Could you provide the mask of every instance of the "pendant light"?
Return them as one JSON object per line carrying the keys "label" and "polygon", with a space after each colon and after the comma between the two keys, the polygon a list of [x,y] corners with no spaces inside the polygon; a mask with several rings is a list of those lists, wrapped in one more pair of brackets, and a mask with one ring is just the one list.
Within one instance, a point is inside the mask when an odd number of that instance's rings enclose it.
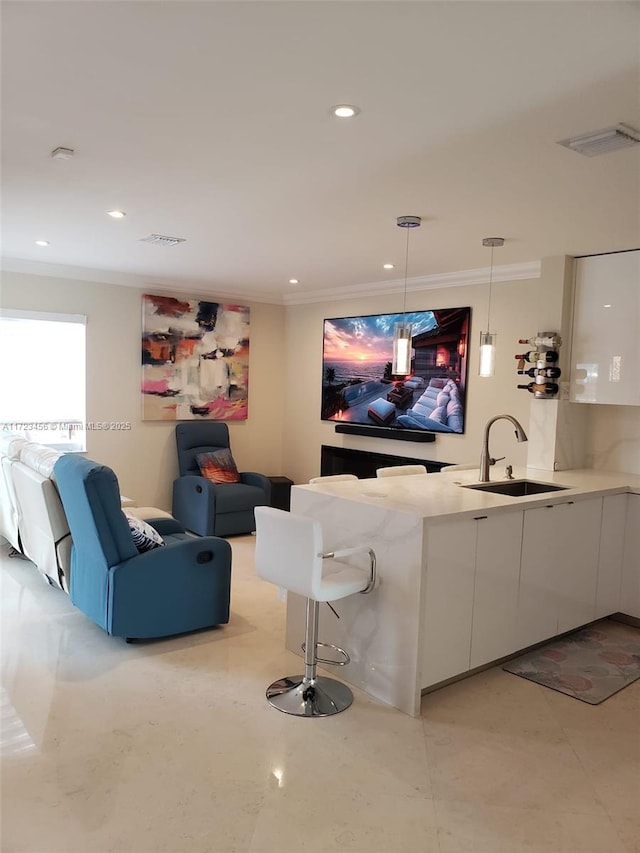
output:
{"label": "pendant light", "polygon": [[407,376],[411,371],[411,352],[412,324],[407,322],[406,313],[406,300],[408,269],[409,239],[409,230],[421,226],[421,216],[399,216],[397,220],[397,226],[407,230],[403,306],[403,321],[394,324],[393,351],[392,374]]}
{"label": "pendant light", "polygon": [[490,319],[492,288],[493,270],[493,253],[495,247],[500,247],[504,245],[504,238],[500,237],[490,237],[482,239],[482,246],[491,248],[490,273],[488,303],[487,331],[480,334],[480,343],[479,376],[485,378],[493,376],[495,368],[495,348],[496,334],[491,331]]}

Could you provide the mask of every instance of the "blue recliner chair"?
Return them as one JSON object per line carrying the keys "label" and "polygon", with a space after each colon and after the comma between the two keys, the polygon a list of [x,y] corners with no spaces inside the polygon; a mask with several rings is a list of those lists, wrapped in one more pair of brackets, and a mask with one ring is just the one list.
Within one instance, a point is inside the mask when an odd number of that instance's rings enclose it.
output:
{"label": "blue recliner chair", "polygon": [[191,422],[178,424],[176,428],[176,437],[180,477],[174,481],[172,514],[189,530],[201,535],[224,536],[249,533],[255,530],[254,507],[270,504],[271,485],[269,479],[262,474],[251,472],[239,472],[240,483],[214,483],[202,476],[196,458],[198,454],[230,448],[228,428],[226,423],[216,422]]}
{"label": "blue recliner chair", "polygon": [[121,509],[118,481],[111,468],[72,454],[65,454],[54,465],[54,475],[68,522],[72,538],[70,597],[73,604],[111,635],[132,639],[163,637],[227,623],[229,618],[231,563],[231,549],[227,541],[217,538],[198,538],[185,534],[183,526],[171,517],[147,520],[165,540],[165,545],[140,554],[134,544],[127,520]]}

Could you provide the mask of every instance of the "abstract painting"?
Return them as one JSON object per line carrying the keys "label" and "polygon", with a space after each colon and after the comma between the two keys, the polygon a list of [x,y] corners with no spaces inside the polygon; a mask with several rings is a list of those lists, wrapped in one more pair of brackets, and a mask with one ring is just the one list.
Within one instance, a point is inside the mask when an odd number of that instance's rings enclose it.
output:
{"label": "abstract painting", "polygon": [[142,383],[143,420],[243,420],[248,417],[249,307],[195,298],[143,294],[142,357],[143,374]]}

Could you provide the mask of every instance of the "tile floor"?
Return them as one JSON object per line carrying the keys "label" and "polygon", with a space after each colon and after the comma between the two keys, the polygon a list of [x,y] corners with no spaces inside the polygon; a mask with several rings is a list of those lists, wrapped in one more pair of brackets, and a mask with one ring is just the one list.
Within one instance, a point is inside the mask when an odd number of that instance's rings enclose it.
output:
{"label": "tile floor", "polygon": [[232,622],[224,628],[152,643],[130,645],[108,636],[71,606],[66,595],[46,585],[31,564],[2,555],[2,804],[1,851],[8,853],[280,853],[348,851],[386,853],[640,853],[640,681],[595,708],[494,668],[424,698],[421,719],[412,719],[357,692],[353,707],[335,718],[316,720],[290,718],[268,707],[263,690],[272,679],[300,671],[300,660],[283,649],[284,609],[274,588],[253,576],[253,537],[233,538]]}

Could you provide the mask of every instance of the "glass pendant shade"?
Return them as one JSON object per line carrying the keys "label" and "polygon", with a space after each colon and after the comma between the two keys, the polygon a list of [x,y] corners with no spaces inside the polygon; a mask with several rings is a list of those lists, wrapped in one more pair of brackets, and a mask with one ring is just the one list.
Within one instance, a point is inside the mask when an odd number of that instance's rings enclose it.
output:
{"label": "glass pendant shade", "polygon": [[495,343],[496,335],[489,332],[481,332],[480,337],[480,348],[479,371],[479,377],[493,377],[495,370]]}
{"label": "glass pendant shade", "polygon": [[495,368],[496,334],[490,332],[491,304],[493,273],[493,256],[494,248],[503,246],[505,241],[503,237],[487,237],[482,240],[482,246],[491,248],[487,318],[487,332],[481,332],[480,337],[479,368],[479,376],[485,378],[494,376]]}
{"label": "glass pendant shade", "polygon": [[397,218],[396,222],[397,226],[406,229],[405,275],[404,280],[403,307],[403,317],[401,321],[394,324],[392,374],[395,375],[406,376],[411,373],[411,358],[412,324],[406,320],[406,303],[408,268],[409,246],[409,232],[414,228],[420,227],[421,221],[420,216],[406,215]]}
{"label": "glass pendant shade", "polygon": [[392,374],[397,375],[408,375],[411,371],[411,350],[412,328],[411,324],[404,321],[394,324]]}

